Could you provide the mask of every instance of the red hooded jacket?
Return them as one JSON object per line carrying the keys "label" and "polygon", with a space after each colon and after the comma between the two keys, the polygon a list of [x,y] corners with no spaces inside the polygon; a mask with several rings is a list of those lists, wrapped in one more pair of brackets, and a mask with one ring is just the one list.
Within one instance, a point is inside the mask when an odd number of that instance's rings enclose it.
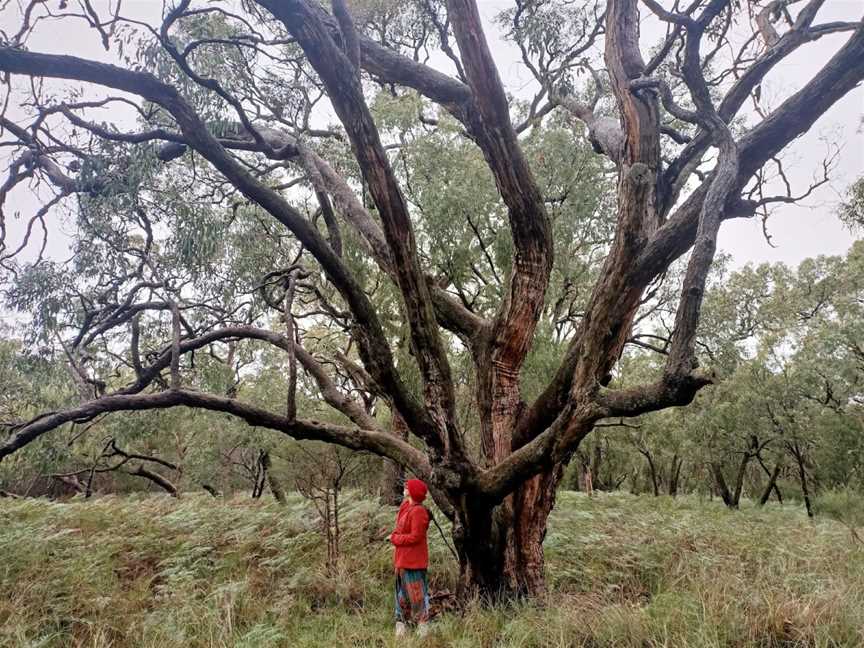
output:
{"label": "red hooded jacket", "polygon": [[396,528],[390,537],[391,543],[395,546],[394,565],[397,569],[428,569],[428,554],[427,531],[429,524],[429,515],[424,506],[407,500],[402,503],[397,514]]}

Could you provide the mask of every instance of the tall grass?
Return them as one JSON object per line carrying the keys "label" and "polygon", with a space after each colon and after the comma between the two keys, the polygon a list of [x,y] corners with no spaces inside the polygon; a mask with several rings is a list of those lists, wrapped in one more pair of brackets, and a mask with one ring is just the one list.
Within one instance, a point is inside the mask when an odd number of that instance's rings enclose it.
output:
{"label": "tall grass", "polygon": [[[392,522],[393,510],[359,498],[352,499],[343,517],[343,563],[338,578],[325,576],[325,551],[314,516],[301,499],[290,498],[287,507],[243,499],[223,501],[192,495],[178,501],[162,497],[108,497],[64,503],[35,500],[0,501],[0,647],[180,648],[310,646],[393,646],[390,548],[374,539],[377,529]],[[770,507],[729,512],[718,504],[687,497],[677,499],[562,493],[545,543],[550,593],[544,600],[489,609],[476,604],[437,619],[428,646],[479,647],[721,647],[864,646],[864,554],[843,525],[829,520],[809,521],[798,508]],[[449,587],[456,575],[453,559],[433,528],[430,532],[435,588]],[[415,639],[397,645],[421,645]]]}

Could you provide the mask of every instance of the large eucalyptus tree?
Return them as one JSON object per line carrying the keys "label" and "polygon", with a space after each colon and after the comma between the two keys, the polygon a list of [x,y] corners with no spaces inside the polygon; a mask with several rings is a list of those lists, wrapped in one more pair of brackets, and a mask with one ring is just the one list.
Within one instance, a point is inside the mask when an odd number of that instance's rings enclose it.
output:
{"label": "large eucalyptus tree", "polygon": [[[536,80],[537,94],[524,106],[507,94],[487,40],[476,0],[407,0],[391,3],[301,0],[245,0],[229,3],[177,0],[155,25],[127,15],[111,2],[33,0],[22,7],[18,32],[3,34],[0,67],[7,81],[3,145],[14,153],[0,203],[21,183],[34,177],[55,189],[29,221],[24,242],[54,228],[51,214],[68,204],[88,235],[76,243],[77,276],[45,262],[16,264],[18,248],[1,217],[0,256],[17,305],[42,304],[35,325],[53,330],[52,340],[67,357],[80,392],[70,407],[12,423],[0,446],[0,460],[59,426],[112,412],[183,406],[221,411],[299,439],[314,439],[382,455],[431,483],[436,502],[453,522],[464,585],[489,593],[538,592],[544,588],[542,542],[563,469],[598,421],[687,404],[713,377],[695,361],[694,342],[706,280],[723,220],[754,216],[771,203],[795,200],[762,192],[762,168],[864,78],[864,27],[861,22],[819,22],[824,0],[699,0],[666,8],[656,0],[608,0],[605,6],[549,0],[518,0],[499,19]],[[590,219],[603,207],[579,211],[570,192],[574,178],[547,168],[531,137],[569,119],[617,179],[608,241],[587,268],[594,285],[576,298],[571,276],[555,274],[573,260],[552,252],[568,219]],[[690,252],[663,371],[652,382],[624,389],[612,383],[617,363],[656,284],[675,260]],[[271,344],[286,354],[287,400],[278,411],[244,400],[233,390],[207,392],[194,379],[196,352],[233,369],[249,340]],[[844,33],[843,43],[820,71],[774,108],[746,109],[768,74],[795,51],[830,34]],[[116,56],[116,64],[29,50],[28,38],[43,25],[57,26],[84,20]],[[519,379],[541,329],[558,335],[559,362],[535,397],[526,397]],[[297,361],[317,385],[324,400],[351,421],[340,425],[306,418],[296,408]],[[399,151],[412,147],[404,132],[429,135],[458,153],[437,185],[416,148],[412,164]],[[468,179],[495,187],[488,200],[426,220],[426,213]],[[470,273],[443,262],[454,258],[442,252],[472,228]],[[92,121],[96,107],[133,105],[138,123]],[[370,99],[388,96],[408,106],[388,124],[374,118]],[[645,57],[640,42],[640,23],[650,14],[666,34]],[[368,399],[386,403],[404,436],[383,428]],[[231,263],[230,281],[210,250],[219,243]],[[88,83],[86,92],[60,94],[58,80]],[[472,391],[475,419],[460,414],[465,390]],[[584,142],[565,129],[576,160]],[[476,172],[478,150],[486,169]]]}

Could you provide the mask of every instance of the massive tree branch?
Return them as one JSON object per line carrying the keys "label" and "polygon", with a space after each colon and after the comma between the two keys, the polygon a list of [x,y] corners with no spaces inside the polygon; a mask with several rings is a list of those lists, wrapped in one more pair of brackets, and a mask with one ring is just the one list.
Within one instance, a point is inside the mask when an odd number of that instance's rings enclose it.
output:
{"label": "massive tree branch", "polygon": [[[309,181],[322,199],[331,196],[341,216],[360,236],[360,240],[381,270],[395,281],[393,265],[387,241],[381,228],[364,207],[347,181],[336,173],[330,164],[308,145],[286,132],[273,128],[257,128],[257,132],[269,145],[263,150],[238,122],[234,129],[236,136],[216,138],[225,149],[260,152],[273,159],[295,160],[303,169]],[[121,133],[81,119],[66,107],[60,107],[61,112],[75,125],[87,130],[106,140],[137,144],[148,141],[166,141],[170,143],[160,148],[157,154],[162,161],[169,162],[183,155],[189,147],[182,134],[160,129],[137,133]],[[439,286],[431,276],[427,274],[426,279],[431,294],[436,315],[441,325],[468,340],[475,338],[482,328],[490,325],[482,318],[471,312]],[[341,243],[335,244],[331,233],[330,244],[337,256],[341,256]],[[63,176],[62,182],[80,190],[73,179]],[[329,215],[325,212],[325,221]]]}
{"label": "massive tree branch", "polygon": [[[733,190],[729,192],[721,214],[722,219],[752,216],[756,205],[742,200],[738,194],[756,171],[799,135],[807,131],[826,110],[864,79],[864,67],[856,63],[864,58],[864,28],[859,26],[852,37],[807,85],[788,99],[764,121],[738,140],[739,165]],[[607,284],[601,291],[596,288],[587,312],[591,314],[608,310],[599,299],[607,300],[630,291],[641,295],[640,286],[646,286],[692,246],[697,234],[700,214],[714,175],[706,179],[650,238],[633,257],[624,257],[633,284],[611,284],[609,268],[618,243],[613,244],[603,276]],[[513,446],[518,449],[550,426],[565,406],[580,359],[598,357],[597,353],[587,354],[583,337],[590,322],[584,320],[572,341],[552,381],[520,419],[514,434]],[[717,111],[723,117],[723,102]],[[620,317],[612,321],[623,321]]]}
{"label": "massive tree branch", "polygon": [[186,141],[222,173],[245,195],[285,225],[318,260],[330,280],[344,297],[358,323],[360,347],[364,363],[377,380],[393,394],[394,403],[412,430],[434,449],[443,450],[438,427],[405,387],[395,369],[390,348],[373,306],[354,278],[317,229],[276,192],[255,179],[235,161],[209,132],[206,126],[174,88],[163,83],[150,74],[131,71],[74,57],[33,53],[9,47],[0,47],[0,69],[8,73],[79,80],[111,87],[141,96],[162,106],[175,118]]}
{"label": "massive tree branch", "polygon": [[277,3],[272,0],[258,0],[260,4],[276,16],[297,40],[321,79],[337,114],[346,130],[361,171],[375,202],[384,230],[410,328],[413,351],[423,377],[426,404],[430,417],[434,420],[440,440],[458,460],[466,460],[455,416],[455,399],[449,363],[438,329],[428,285],[421,270],[407,204],[392,169],[365,101],[359,78],[342,72],[352,64],[334,41],[328,26],[305,0]]}
{"label": "massive tree branch", "polygon": [[521,150],[509,116],[509,104],[485,38],[475,0],[448,0],[448,7],[466,76],[474,98],[476,110],[467,124],[468,129],[481,149],[494,176],[500,194],[508,208],[509,223],[515,251],[507,292],[497,314],[486,344],[474,350],[477,363],[484,454],[488,460],[497,460],[509,454],[513,423],[519,403],[519,373],[530,346],[543,305],[553,261],[551,227],[539,189]]}
{"label": "massive tree branch", "polygon": [[250,425],[279,431],[297,440],[313,440],[336,444],[355,450],[374,453],[394,460],[427,478],[430,473],[430,466],[423,454],[404,441],[386,432],[346,427],[310,420],[294,420],[233,399],[195,391],[178,389],[150,394],[132,394],[108,396],[84,403],[76,407],[46,415],[17,430],[10,438],[0,445],[0,460],[42,435],[68,422],[79,420],[88,420],[98,415],[111,412],[162,409],[180,406],[192,407],[227,413],[242,419]]}

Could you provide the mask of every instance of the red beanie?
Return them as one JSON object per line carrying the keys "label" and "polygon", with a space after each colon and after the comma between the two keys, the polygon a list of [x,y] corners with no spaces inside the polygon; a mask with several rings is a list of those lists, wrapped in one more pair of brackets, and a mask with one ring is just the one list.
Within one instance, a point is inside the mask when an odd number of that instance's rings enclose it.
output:
{"label": "red beanie", "polygon": [[411,497],[416,502],[422,502],[427,495],[428,489],[425,483],[418,479],[411,479],[406,482],[406,486]]}

